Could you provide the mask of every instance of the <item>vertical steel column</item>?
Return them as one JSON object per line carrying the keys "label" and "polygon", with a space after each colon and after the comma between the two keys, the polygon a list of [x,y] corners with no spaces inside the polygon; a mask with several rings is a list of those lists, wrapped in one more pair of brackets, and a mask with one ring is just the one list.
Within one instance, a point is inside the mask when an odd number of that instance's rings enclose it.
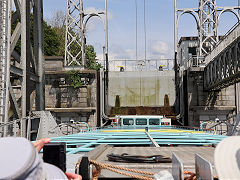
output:
{"label": "vertical steel column", "polygon": [[236,110],[237,115],[238,114],[240,110],[240,83],[236,83],[235,86],[235,98]]}
{"label": "vertical steel column", "polygon": [[178,20],[177,15],[177,10],[178,12],[177,7],[177,0],[174,0],[174,52],[177,53],[177,49],[178,39],[178,21],[177,18]]}
{"label": "vertical steel column", "polygon": [[107,0],[105,0],[105,52],[106,68],[106,74],[105,78],[106,76],[105,83],[105,104],[104,108],[106,113],[108,109],[108,94],[109,88],[108,90],[109,84],[108,86],[109,82],[109,67],[108,52],[108,15],[107,4]]}
{"label": "vertical steel column", "polygon": [[81,32],[81,42],[82,46],[81,44],[82,58],[82,66],[84,69],[86,65],[85,50],[85,37],[84,32],[85,34],[84,29],[84,17],[83,4],[83,0],[80,0],[80,16]]}
{"label": "vertical steel column", "polygon": [[[13,0],[15,1],[4,0],[0,1],[0,19],[1,23],[0,32],[1,37],[0,40],[0,61],[1,77],[0,75],[1,80],[0,103],[0,112],[2,119],[0,119],[1,123],[8,122],[10,118],[26,118],[28,112],[29,112],[31,105],[30,97],[38,85],[38,89],[36,93],[38,98],[37,97],[35,103],[37,108],[44,110],[44,91],[43,60],[43,41],[42,18],[42,0]],[[30,29],[31,24],[30,21],[30,15],[32,8],[34,5],[34,12],[33,14],[34,18],[33,22],[34,26],[34,49],[32,48],[31,39],[32,39]],[[26,121],[21,121],[21,134],[26,138]],[[15,49],[17,42],[21,36],[21,52]],[[11,3],[14,2],[16,11],[12,12]],[[18,25],[14,28],[11,35],[11,27],[14,23]],[[10,57],[12,57],[11,62],[11,72],[12,76],[10,76]],[[6,128],[3,136],[6,136]],[[2,12],[4,12],[4,16],[1,16]],[[18,92],[17,96],[13,95]],[[36,66],[36,59],[38,63]],[[5,115],[4,119],[2,115]],[[3,7],[3,3],[5,3]]]}
{"label": "vertical steel column", "polygon": [[45,84],[44,66],[44,62],[43,51],[44,51],[43,46],[43,6],[42,0],[34,0],[34,6],[33,10],[34,16],[34,53],[36,61],[37,74],[39,77],[39,82],[36,83],[36,110],[40,111],[45,109],[45,88],[44,90]]}
{"label": "vertical steel column", "polygon": [[[0,57],[1,85],[1,96],[0,94],[1,102],[0,106],[1,104],[0,110],[1,108],[0,116],[1,118],[0,123],[7,123],[8,121],[8,113],[9,93],[10,73],[10,49],[11,29],[11,4],[12,2],[7,0],[3,0],[1,3],[1,7],[0,12],[1,10],[0,17],[2,22],[0,33],[1,42],[0,43]],[[7,136],[7,125],[3,130],[3,136]]]}
{"label": "vertical steel column", "polygon": [[[27,26],[26,17],[27,19],[26,14],[27,0],[22,0],[21,3],[21,68],[23,73],[22,78],[22,85],[21,90],[22,94],[21,103],[22,113],[22,117],[26,117],[27,105],[27,32],[26,28]],[[22,121],[22,130],[21,128],[22,136],[25,137],[26,135],[26,121]]]}

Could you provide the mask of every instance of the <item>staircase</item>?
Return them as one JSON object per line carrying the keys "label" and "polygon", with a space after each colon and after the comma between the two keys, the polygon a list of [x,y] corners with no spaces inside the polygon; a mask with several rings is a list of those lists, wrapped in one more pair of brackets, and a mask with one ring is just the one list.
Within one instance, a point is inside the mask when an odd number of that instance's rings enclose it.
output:
{"label": "staircase", "polygon": [[40,117],[40,121],[38,130],[37,139],[38,140],[44,138],[54,137],[63,136],[63,134],[57,124],[56,121],[50,112],[51,111],[35,111],[34,110],[33,115]]}

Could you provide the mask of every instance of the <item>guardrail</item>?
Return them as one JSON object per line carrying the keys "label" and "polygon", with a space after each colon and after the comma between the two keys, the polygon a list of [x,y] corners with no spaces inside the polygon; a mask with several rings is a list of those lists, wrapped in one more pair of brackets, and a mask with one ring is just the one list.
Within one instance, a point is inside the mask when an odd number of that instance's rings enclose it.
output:
{"label": "guardrail", "polygon": [[240,22],[237,22],[237,23],[233,25],[234,26],[230,28],[226,34],[221,37],[221,38],[217,43],[213,49],[210,49],[212,50],[208,53],[210,53],[224,40],[231,32],[235,30],[240,23]]}
{"label": "guardrail", "polygon": [[193,56],[189,58],[188,63],[188,67],[199,67],[204,66],[204,57],[202,56],[198,57],[200,56]]}
{"label": "guardrail", "polygon": [[[160,71],[169,70],[173,69],[174,65],[174,63],[173,59],[153,59],[149,60],[109,60],[109,71]],[[101,64],[104,68],[105,66],[105,61],[103,60],[97,60],[97,62]]]}
{"label": "guardrail", "polygon": [[[0,137],[8,136],[21,137],[26,137],[28,139],[30,138],[31,126],[31,119],[35,118],[37,117],[24,117],[26,118],[19,119],[15,119],[7,123],[4,123],[0,124]],[[25,129],[23,126],[23,121],[26,121],[27,126]],[[4,133],[4,129],[7,129],[7,133],[5,136]],[[24,128],[26,131],[26,133],[23,132]]]}

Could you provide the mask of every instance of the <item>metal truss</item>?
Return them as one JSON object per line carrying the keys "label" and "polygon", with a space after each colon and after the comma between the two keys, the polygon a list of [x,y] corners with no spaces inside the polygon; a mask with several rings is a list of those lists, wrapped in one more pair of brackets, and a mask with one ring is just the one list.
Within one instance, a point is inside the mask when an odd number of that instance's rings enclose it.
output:
{"label": "metal truss", "polygon": [[[0,123],[7,122],[14,118],[19,119],[26,117],[31,112],[33,105],[36,110],[43,110],[45,107],[44,84],[44,74],[43,67],[44,63],[43,50],[43,29],[42,22],[43,24],[42,7],[42,0],[14,0],[13,2],[8,0],[0,0],[0,17],[1,21],[0,40],[1,38],[0,45],[1,55],[0,59],[1,77],[1,87],[0,91],[1,105],[1,118]],[[26,134],[26,123],[22,125],[22,133]],[[4,137],[6,134],[6,129],[0,129],[3,133]],[[14,3],[15,10],[13,13],[12,3]],[[31,15],[34,22],[30,23]],[[33,29],[33,36],[31,36],[31,29]],[[30,27],[32,23],[34,27]]]}
{"label": "metal truss", "polygon": [[[216,57],[214,57],[214,52],[213,50],[213,55],[209,54],[209,58],[207,55],[206,59],[211,58],[212,60],[208,63],[204,69],[204,88],[207,90],[219,90],[234,84],[240,81],[240,33],[236,33],[240,31],[240,25],[238,25],[238,27],[232,32],[234,33],[229,34],[229,37],[231,44],[229,45],[218,54],[216,52]],[[223,40],[222,42],[222,46],[224,47],[228,44]],[[220,44],[217,46],[221,46],[221,42]]]}
{"label": "metal truss", "polygon": [[89,19],[94,16],[98,17],[104,22],[106,28],[106,24],[107,21],[104,21],[100,15],[103,14],[107,14],[103,12],[95,12],[90,14],[86,14],[83,9],[83,0],[67,0],[66,26],[65,45],[65,58],[64,65],[65,67],[72,66],[80,66],[81,68],[85,68],[86,64],[86,60],[85,49],[86,41],[85,37],[86,25]]}
{"label": "metal truss", "polygon": [[201,57],[207,55],[216,45],[219,40],[218,37],[218,23],[220,19],[222,14],[226,12],[230,12],[237,16],[238,21],[240,21],[240,17],[237,11],[238,10],[240,9],[240,6],[226,7],[220,7],[216,5],[216,0],[199,0],[199,7],[197,8],[187,8],[179,9],[177,6],[177,0],[175,0],[175,49],[175,53],[177,52],[178,36],[178,24],[180,17],[184,14],[188,14],[192,15],[196,22],[197,27],[198,31],[199,44],[198,45],[199,50],[198,51],[198,56]]}

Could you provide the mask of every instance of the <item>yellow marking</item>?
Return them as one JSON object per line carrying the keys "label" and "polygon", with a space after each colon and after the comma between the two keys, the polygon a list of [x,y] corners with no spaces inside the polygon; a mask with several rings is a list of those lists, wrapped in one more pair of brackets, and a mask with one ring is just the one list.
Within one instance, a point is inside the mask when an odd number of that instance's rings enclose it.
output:
{"label": "yellow marking", "polygon": [[[159,132],[174,133],[207,133],[204,131],[200,131],[186,130],[170,129],[158,129],[154,130],[149,130],[149,132]],[[101,132],[145,132],[145,129],[119,129],[117,130],[101,130]]]}

